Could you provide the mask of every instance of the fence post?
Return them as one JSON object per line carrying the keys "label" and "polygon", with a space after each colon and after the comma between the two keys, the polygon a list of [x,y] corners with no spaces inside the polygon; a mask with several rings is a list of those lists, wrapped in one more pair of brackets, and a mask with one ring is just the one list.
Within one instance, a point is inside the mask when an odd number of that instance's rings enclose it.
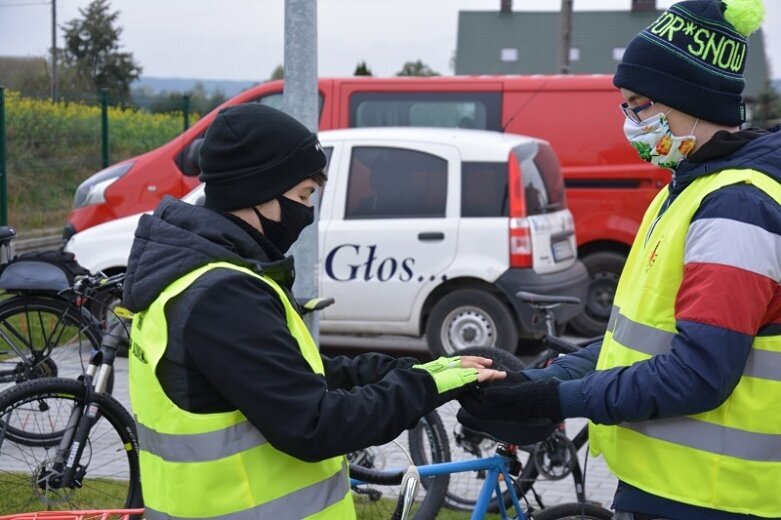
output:
{"label": "fence post", "polygon": [[183,111],[184,131],[188,130],[189,126],[190,106],[190,95],[185,94],[183,97]]}
{"label": "fence post", "polygon": [[8,224],[7,214],[8,212],[7,203],[7,153],[6,128],[5,103],[5,91],[4,87],[0,85],[0,225],[4,226]]}
{"label": "fence post", "polygon": [[109,139],[108,116],[108,90],[105,88],[101,88],[100,91],[101,113],[101,130],[102,152],[102,167],[105,168],[109,166]]}

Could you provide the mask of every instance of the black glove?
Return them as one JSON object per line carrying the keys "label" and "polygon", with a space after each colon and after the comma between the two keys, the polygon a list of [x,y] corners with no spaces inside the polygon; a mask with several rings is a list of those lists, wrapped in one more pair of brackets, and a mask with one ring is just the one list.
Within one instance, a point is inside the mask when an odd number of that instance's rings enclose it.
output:
{"label": "black glove", "polygon": [[527,421],[531,419],[547,419],[555,423],[560,423],[563,419],[558,392],[558,381],[551,379],[536,381],[528,381],[527,377],[522,374],[508,372],[506,379],[497,381],[473,390],[465,392],[459,396],[458,400],[462,407],[475,417],[482,419],[521,421]]}

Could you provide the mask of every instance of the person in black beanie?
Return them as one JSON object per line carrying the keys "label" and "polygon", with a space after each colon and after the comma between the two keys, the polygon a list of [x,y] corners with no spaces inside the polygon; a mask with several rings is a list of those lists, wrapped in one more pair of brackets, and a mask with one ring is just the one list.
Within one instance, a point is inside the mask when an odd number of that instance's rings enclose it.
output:
{"label": "person in black beanie", "polygon": [[466,412],[483,420],[512,416],[517,422],[545,419],[557,422],[569,417],[588,417],[591,452],[602,455],[619,482],[614,501],[615,519],[729,520],[781,517],[781,412],[781,181],[781,130],[739,129],[745,115],[742,97],[749,34],[760,26],[764,12],[761,0],[688,0],[675,3],[630,41],[614,76],[614,85],[621,90],[625,135],[642,160],[673,171],[672,182],[658,194],[645,215],[620,278],[605,338],[540,370],[528,370],[482,390],[466,392],[459,399]]}
{"label": "person in black beanie", "polygon": [[222,109],[207,131],[200,151],[201,179],[205,185],[205,207],[196,207],[168,197],[152,214],[141,217],[131,252],[123,296],[124,304],[134,312],[130,366],[130,397],[138,425],[146,515],[148,519],[217,517],[231,515],[275,519],[321,518],[342,520],[355,517],[344,454],[392,440],[427,413],[476,383],[505,376],[488,368],[491,360],[475,357],[442,359],[421,365],[417,360],[370,353],[351,358],[322,356],[304,324],[291,291],[294,275],[292,258],[283,255],[305,227],[314,221],[310,198],[325,181],[326,158],[316,135],[285,113],[254,103]]}

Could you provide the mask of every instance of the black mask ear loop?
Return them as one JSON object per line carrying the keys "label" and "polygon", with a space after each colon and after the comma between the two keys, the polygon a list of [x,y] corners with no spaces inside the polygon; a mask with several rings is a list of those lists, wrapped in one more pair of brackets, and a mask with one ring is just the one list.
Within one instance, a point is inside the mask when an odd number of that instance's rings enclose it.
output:
{"label": "black mask ear loop", "polygon": [[[259,224],[261,227],[262,230],[263,228],[263,222],[264,218],[260,212],[257,208],[258,207],[253,206],[252,208],[258,219]],[[260,232],[262,232],[266,231],[264,230]]]}

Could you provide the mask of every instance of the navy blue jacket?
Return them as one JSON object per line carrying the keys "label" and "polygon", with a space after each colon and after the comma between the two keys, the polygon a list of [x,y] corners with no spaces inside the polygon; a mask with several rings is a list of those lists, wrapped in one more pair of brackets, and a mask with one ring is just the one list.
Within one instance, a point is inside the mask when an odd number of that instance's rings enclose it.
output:
{"label": "navy blue jacket", "polygon": [[[595,343],[578,353],[562,357],[546,369],[525,372],[532,379],[555,377],[561,381],[558,387],[564,417],[585,417],[599,424],[612,424],[700,413],[717,407],[730,395],[740,378],[754,338],[762,329],[781,321],[768,302],[765,315],[754,316],[752,323],[738,330],[707,319],[680,319],[676,306],[677,332],[670,352],[633,365],[604,371],[594,371],[601,344]],[[730,168],[753,168],[781,181],[781,133],[777,127],[770,132],[751,130],[736,133],[720,132],[687,160],[681,163],[669,187],[669,196],[672,201],[696,178]],[[703,200],[692,221],[703,219],[728,219],[759,227],[770,233],[781,235],[781,207],[761,190],[750,185],[740,184],[719,189]],[[613,504],[616,509],[657,515],[673,519],[716,520],[755,517],[695,507],[656,497],[621,482]],[[777,295],[777,282],[768,281]],[[741,288],[731,286],[730,291],[740,294]],[[761,297],[747,292],[745,299]],[[778,255],[774,250],[767,255]]]}

